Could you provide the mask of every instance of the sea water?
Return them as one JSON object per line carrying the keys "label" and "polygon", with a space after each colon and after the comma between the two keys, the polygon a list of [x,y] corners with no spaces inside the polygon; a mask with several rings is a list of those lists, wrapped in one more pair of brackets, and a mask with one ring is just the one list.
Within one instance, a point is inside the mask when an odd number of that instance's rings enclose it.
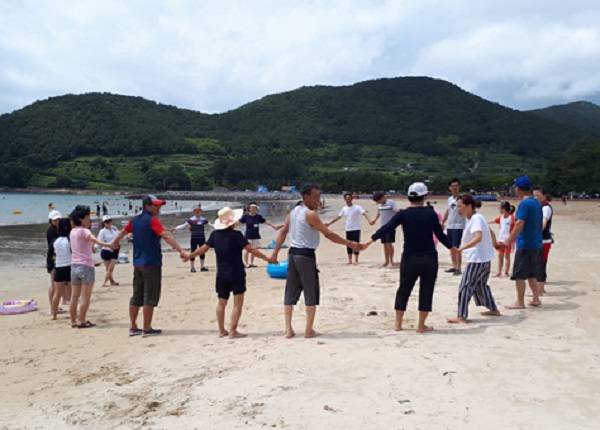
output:
{"label": "sea water", "polygon": [[[113,225],[120,229],[135,215],[129,210],[129,202],[134,208],[142,202],[128,200],[124,196],[106,195],[63,195],[41,194],[0,194],[0,270],[4,267],[37,267],[43,271],[47,250],[46,232],[49,226],[48,221],[49,203],[64,216],[78,205],[88,205],[94,211],[98,203],[102,209],[102,202],[106,203],[108,212],[114,220]],[[200,202],[204,210],[202,215],[212,223],[216,218],[218,210],[225,206],[240,207],[241,203],[209,201],[198,202],[197,201],[169,201],[161,210],[160,220],[166,228],[173,228],[184,223],[191,215],[192,207]],[[291,202],[260,202],[259,213],[276,225],[284,223]],[[186,250],[189,246],[190,234],[188,230],[176,230],[172,235]],[[262,225],[263,247],[276,237],[277,232],[268,226]],[[97,236],[102,225],[101,216],[92,215],[92,233]],[[121,252],[132,254],[132,245],[123,239]],[[13,214],[13,210],[20,210],[21,214]],[[207,236],[212,230],[207,226]],[[171,247],[162,241],[166,249]],[[99,253],[94,257],[99,261]],[[243,230],[241,225],[238,229]]]}

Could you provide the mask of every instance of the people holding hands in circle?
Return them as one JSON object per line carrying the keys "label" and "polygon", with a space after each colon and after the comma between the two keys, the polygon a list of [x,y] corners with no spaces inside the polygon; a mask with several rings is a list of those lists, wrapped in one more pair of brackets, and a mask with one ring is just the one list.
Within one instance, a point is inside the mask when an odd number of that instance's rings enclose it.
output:
{"label": "people holding hands in circle", "polygon": [[[258,205],[254,202],[250,202],[247,207],[248,213],[243,215],[236,223],[234,227],[240,224],[245,224],[245,237],[254,248],[261,248],[260,224],[266,224],[276,230],[282,229],[283,225],[275,225],[258,213]],[[244,254],[244,263],[247,268],[255,268],[254,261],[254,255],[246,251]]]}

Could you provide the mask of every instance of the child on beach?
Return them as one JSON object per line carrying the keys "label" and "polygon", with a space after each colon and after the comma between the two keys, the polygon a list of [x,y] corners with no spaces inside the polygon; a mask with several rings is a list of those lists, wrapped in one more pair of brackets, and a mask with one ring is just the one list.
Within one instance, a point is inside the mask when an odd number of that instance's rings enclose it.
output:
{"label": "child on beach", "polygon": [[[248,241],[241,232],[234,230],[235,223],[241,218],[243,212],[241,209],[233,210],[229,207],[225,207],[218,212],[218,217],[214,224],[215,231],[209,237],[206,243],[192,253],[185,253],[182,258],[184,262],[194,257],[205,254],[209,249],[214,248],[217,260],[216,290],[218,298],[218,303],[216,311],[219,333],[219,337],[227,336],[231,339],[241,338],[247,336],[237,330],[242,311],[246,286],[246,277],[244,265],[242,258],[242,250],[245,250],[255,256],[276,265],[276,259],[268,257],[250,245]],[[234,306],[231,316],[231,324],[229,332],[225,328],[225,311],[231,292],[234,296]]]}
{"label": "child on beach", "polygon": [[[106,269],[105,278],[102,287],[106,287],[110,284],[112,286],[117,286],[120,284],[114,280],[113,274],[119,255],[119,249],[114,250],[108,247],[103,247],[101,250],[101,258],[103,261]],[[106,243],[112,243],[119,233],[119,229],[112,224],[112,218],[108,215],[104,215],[102,220],[103,226],[98,235],[99,240]]]}
{"label": "child on beach", "polygon": [[[91,296],[95,280],[95,265],[92,258],[93,250],[93,244],[114,249],[118,246],[99,241],[89,230],[91,223],[89,207],[78,205],[72,213],[70,217],[73,224],[73,227],[70,233],[70,239],[72,255],[71,264],[71,276],[72,294],[70,302],[70,307],[71,327],[76,328],[88,328],[96,325],[86,319],[87,312],[89,308]],[[78,315],[77,308],[81,296],[81,302]]]}
{"label": "child on beach", "polygon": [[57,233],[58,237],[53,241],[53,246],[55,258],[54,265],[54,282],[53,295],[51,305],[51,310],[52,320],[56,320],[59,308],[60,298],[63,296],[65,288],[71,283],[71,261],[72,257],[71,248],[69,237],[71,230],[71,223],[69,219],[63,218],[58,221]]}
{"label": "child on beach", "polygon": [[[240,224],[245,224],[246,227],[245,232],[245,237],[254,248],[261,248],[260,235],[260,224],[264,223],[276,230],[282,229],[283,225],[275,225],[258,213],[258,206],[256,202],[249,203],[247,209],[249,214],[244,214],[235,225],[236,226]],[[247,268],[255,268],[254,261],[254,255],[248,252],[244,252],[244,263]]]}
{"label": "child on beach", "polygon": [[[515,211],[515,207],[508,202],[505,201],[500,204],[500,216],[494,220],[487,223],[490,224],[499,224],[498,243],[503,244],[506,242],[515,225],[515,216],[513,215]],[[504,267],[504,276],[509,278],[509,273],[511,262],[510,254],[514,251],[514,241],[509,247],[499,247],[498,252],[498,269],[497,274],[493,277],[502,277],[502,272]]]}
{"label": "child on beach", "polygon": [[[193,207],[194,215],[184,223],[172,229],[171,232],[176,230],[189,229],[191,234],[190,243],[190,252],[194,252],[198,248],[205,244],[205,225],[212,226],[206,218],[202,217],[202,212],[203,210],[200,204]],[[200,255],[200,271],[204,272],[208,271],[208,268],[204,267],[205,261],[205,255]],[[196,273],[195,264],[195,258],[190,258],[190,273]]]}

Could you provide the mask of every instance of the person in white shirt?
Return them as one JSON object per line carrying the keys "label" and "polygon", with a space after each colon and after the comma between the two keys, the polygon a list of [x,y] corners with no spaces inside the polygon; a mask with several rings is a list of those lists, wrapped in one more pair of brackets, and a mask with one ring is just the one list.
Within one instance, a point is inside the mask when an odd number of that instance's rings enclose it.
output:
{"label": "person in white shirt", "polygon": [[[328,227],[342,218],[346,218],[346,239],[350,241],[360,242],[361,228],[361,216],[365,217],[369,223],[371,223],[371,219],[366,211],[361,206],[353,204],[353,197],[351,193],[344,194],[344,198],[346,205],[340,211],[338,215],[328,223],[324,224]],[[352,255],[354,255],[354,265],[358,265],[358,261],[359,251],[347,247],[348,265],[352,265]]]}
{"label": "person in white shirt", "polygon": [[[109,282],[111,286],[117,286],[120,284],[114,280],[113,275],[115,266],[118,260],[119,253],[119,249],[112,249],[108,247],[101,247],[101,259],[103,260],[106,270],[105,278],[102,287],[108,287]],[[103,226],[98,235],[98,240],[107,243],[112,243],[119,233],[119,230],[116,226],[112,225],[112,218],[108,215],[104,215],[102,220],[103,222]]]}
{"label": "person in white shirt", "polygon": [[495,238],[482,214],[477,212],[476,208],[481,206],[481,202],[474,200],[471,195],[462,195],[457,198],[457,211],[468,220],[463,232],[461,245],[456,251],[464,253],[467,261],[465,271],[462,277],[459,292],[457,317],[447,319],[449,323],[467,323],[469,302],[474,295],[476,306],[484,306],[489,310],[481,314],[487,316],[501,316],[490,288],[487,283],[490,275],[491,267],[491,262],[494,258]]}
{"label": "person in white shirt", "polygon": [[53,280],[54,285],[51,306],[51,310],[52,320],[56,320],[59,312],[59,306],[60,298],[64,295],[64,291],[70,287],[71,277],[71,261],[72,255],[69,237],[71,230],[71,223],[69,219],[65,218],[61,218],[58,222],[57,231],[58,236],[53,243],[53,249],[55,257],[54,265]]}

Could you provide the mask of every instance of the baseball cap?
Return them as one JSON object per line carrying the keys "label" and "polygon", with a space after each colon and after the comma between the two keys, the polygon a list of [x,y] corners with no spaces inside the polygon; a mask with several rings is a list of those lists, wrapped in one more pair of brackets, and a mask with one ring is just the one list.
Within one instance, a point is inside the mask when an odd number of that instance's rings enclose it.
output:
{"label": "baseball cap", "polygon": [[532,183],[530,179],[526,176],[522,176],[518,178],[514,181],[514,186],[521,188],[530,188],[532,187]]}
{"label": "baseball cap", "polygon": [[142,204],[145,205],[150,205],[161,206],[166,204],[166,202],[162,200],[160,200],[154,195],[148,195],[142,199]]}
{"label": "baseball cap", "polygon": [[419,197],[424,196],[428,194],[428,190],[426,185],[422,182],[416,182],[412,184],[411,184],[408,190],[407,194],[411,197]]}
{"label": "baseball cap", "polygon": [[52,210],[49,214],[49,220],[54,220],[61,219],[62,217],[61,213],[57,210]]}
{"label": "baseball cap", "polygon": [[104,215],[102,219],[103,222],[110,221],[112,220],[111,216],[109,215]]}

